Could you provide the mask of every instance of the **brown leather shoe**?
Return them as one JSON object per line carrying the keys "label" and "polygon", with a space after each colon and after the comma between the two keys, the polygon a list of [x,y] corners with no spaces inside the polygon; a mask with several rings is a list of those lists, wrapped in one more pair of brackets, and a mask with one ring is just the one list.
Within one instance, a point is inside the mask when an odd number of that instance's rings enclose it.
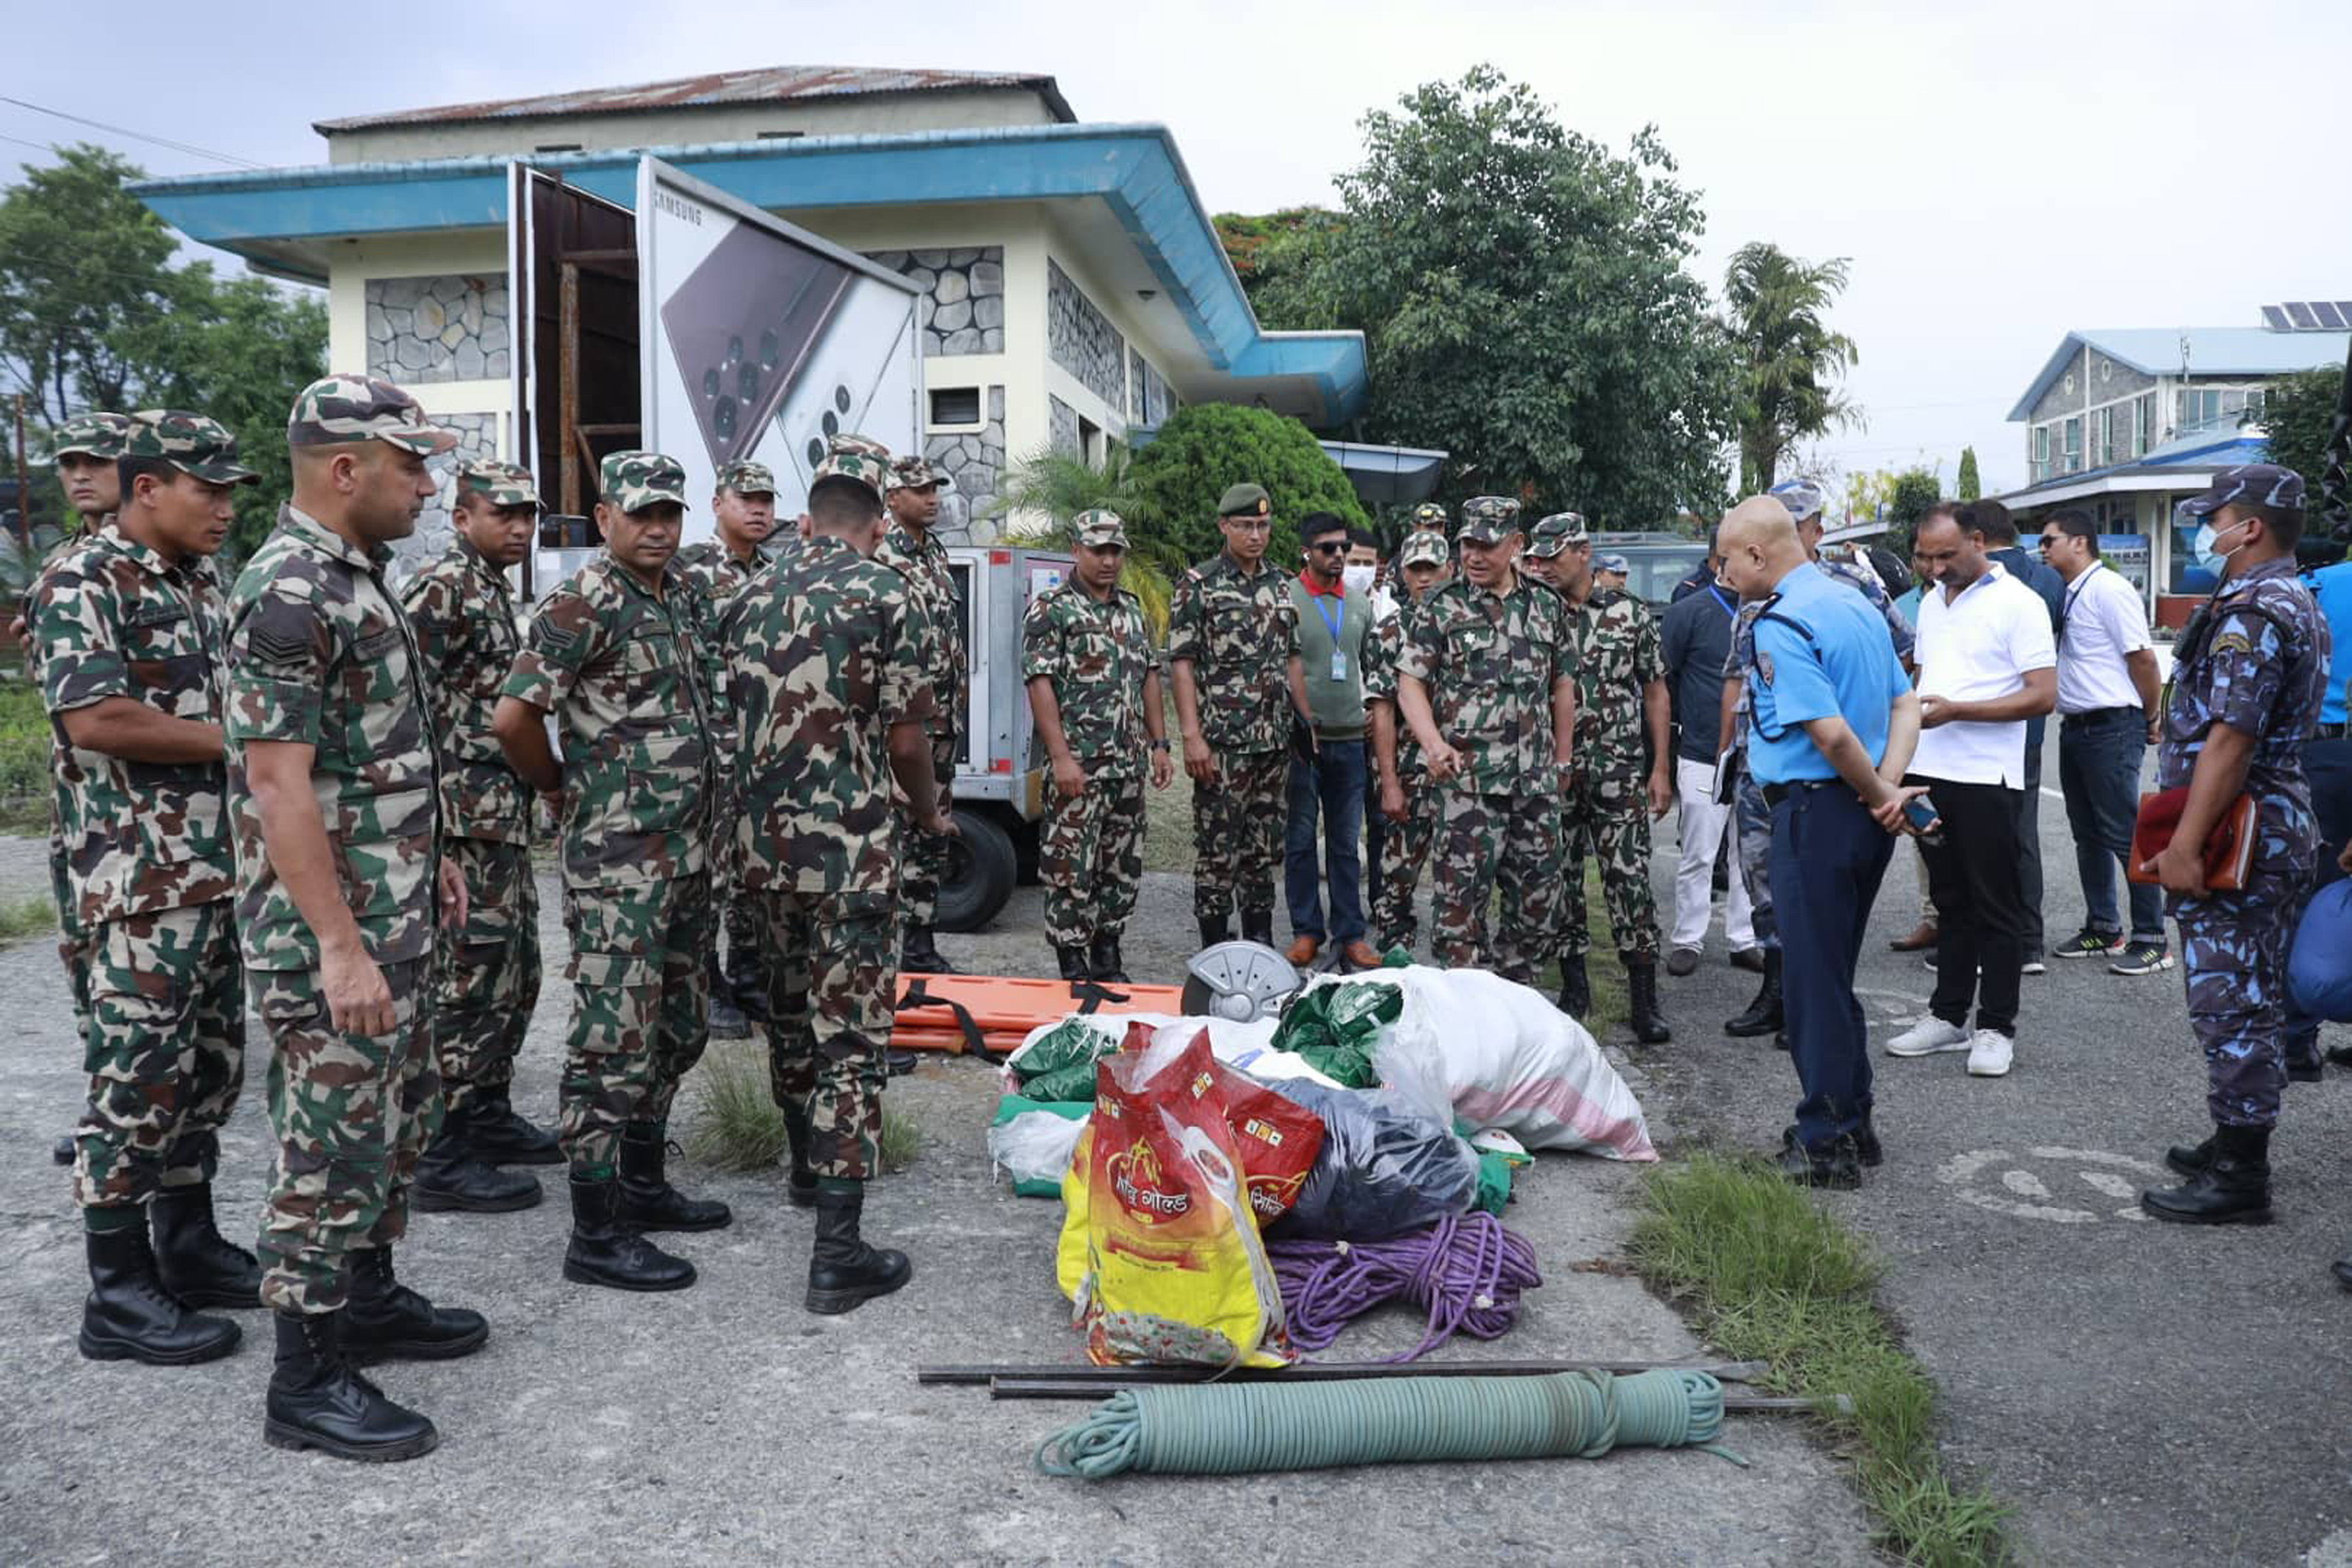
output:
{"label": "brown leather shoe", "polygon": [[1302,934],[1296,939],[1287,950],[1286,958],[1296,968],[1303,969],[1314,962],[1320,951],[1320,940],[1313,936]]}
{"label": "brown leather shoe", "polygon": [[1380,967],[1382,962],[1382,955],[1361,938],[1348,943],[1342,951],[1342,961],[1349,970],[1367,970]]}
{"label": "brown leather shoe", "polygon": [[1906,952],[1932,949],[1937,945],[1939,937],[1938,928],[1935,922],[1924,921],[1906,936],[1892,941],[1889,945],[1895,951]]}

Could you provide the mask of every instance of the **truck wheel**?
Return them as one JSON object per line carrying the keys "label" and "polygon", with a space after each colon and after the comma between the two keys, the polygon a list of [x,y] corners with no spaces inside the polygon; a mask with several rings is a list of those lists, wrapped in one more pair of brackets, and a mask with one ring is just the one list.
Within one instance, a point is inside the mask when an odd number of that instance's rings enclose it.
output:
{"label": "truck wheel", "polygon": [[950,932],[969,932],[982,929],[1005,905],[1015,888],[1017,863],[1013,844],[1004,829],[991,817],[959,807],[952,812],[961,836],[950,843],[948,869],[939,893],[936,926]]}

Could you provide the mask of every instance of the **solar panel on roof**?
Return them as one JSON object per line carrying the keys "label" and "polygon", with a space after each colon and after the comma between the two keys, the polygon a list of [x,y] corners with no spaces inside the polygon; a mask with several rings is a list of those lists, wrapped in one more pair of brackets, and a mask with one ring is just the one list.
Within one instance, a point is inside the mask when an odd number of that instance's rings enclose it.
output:
{"label": "solar panel on roof", "polygon": [[2297,330],[2316,330],[2318,324],[2310,304],[2303,301],[2287,301],[2284,307]]}
{"label": "solar panel on roof", "polygon": [[2315,319],[2322,327],[2331,330],[2339,330],[2347,324],[2345,317],[2334,301],[2318,300],[2310,302]]}
{"label": "solar panel on roof", "polygon": [[2261,311],[2265,328],[2276,331],[2286,331],[2294,330],[2284,310],[2278,306],[2263,306]]}
{"label": "solar panel on roof", "polygon": [[2352,326],[2352,300],[2339,300],[2336,302],[2339,313],[2343,316],[2348,326]]}

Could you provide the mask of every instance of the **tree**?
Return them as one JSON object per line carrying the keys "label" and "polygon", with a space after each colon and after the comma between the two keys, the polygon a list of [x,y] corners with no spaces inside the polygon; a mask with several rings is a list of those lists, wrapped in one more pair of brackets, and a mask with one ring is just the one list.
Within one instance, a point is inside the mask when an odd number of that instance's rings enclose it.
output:
{"label": "tree", "polygon": [[1723,453],[1731,437],[1735,370],[1729,344],[1686,263],[1703,223],[1696,195],[1674,181],[1675,163],[1652,128],[1638,133],[1622,157],[1564,128],[1533,91],[1482,64],[1455,83],[1432,82],[1363,118],[1364,161],[1339,177],[1344,218],[1301,227],[1280,246],[1296,270],[1262,281],[1255,300],[1264,324],[1277,329],[1360,328],[1366,335],[1371,389],[1361,437],[1450,452],[1438,499],[1451,504],[1476,492],[1513,495],[1533,513],[1572,507],[1605,526],[1652,527],[1685,510],[1715,510],[1727,496]]}
{"label": "tree", "polygon": [[1332,511],[1360,528],[1370,521],[1345,473],[1297,420],[1256,407],[1206,403],[1186,405],[1164,422],[1152,443],[1137,454],[1129,475],[1135,498],[1135,516],[1129,519],[1138,551],[1174,572],[1213,555],[1223,546],[1215,508],[1224,490],[1239,481],[1263,485],[1271,499],[1276,559],[1290,562],[1297,555],[1297,524],[1310,511]]}
{"label": "tree", "polygon": [[1222,214],[1213,220],[1223,247],[1255,312],[1265,321],[1313,308],[1305,295],[1312,289],[1312,273],[1333,232],[1346,221],[1343,216],[1326,208],[1309,206],[1283,209],[1265,216]]}
{"label": "tree", "polygon": [[2306,509],[2315,532],[2326,527],[2318,517],[2323,504],[2322,487],[2327,463],[2327,445],[2343,394],[2345,371],[2336,367],[2325,367],[2279,377],[2266,387],[2261,422],[2267,435],[2268,461],[2294,469],[2304,477],[2306,484]]}
{"label": "tree", "polygon": [[1942,497],[1938,475],[1932,469],[1916,467],[1895,476],[1888,501],[1890,528],[1887,537],[1890,547],[1907,561],[1917,522]]}
{"label": "tree", "polygon": [[1960,458],[1956,483],[1956,498],[1963,502],[1980,499],[1981,492],[1978,460],[1971,446],[1964,447]]}
{"label": "tree", "polygon": [[1848,281],[1848,261],[1841,258],[1812,265],[1798,260],[1766,242],[1751,242],[1734,254],[1726,276],[1726,299],[1741,377],[1738,421],[1742,487],[1752,494],[1771,489],[1782,454],[1798,440],[1850,426],[1859,419],[1858,412],[1835,384],[1858,356],[1852,339],[1829,330],[1824,318]]}

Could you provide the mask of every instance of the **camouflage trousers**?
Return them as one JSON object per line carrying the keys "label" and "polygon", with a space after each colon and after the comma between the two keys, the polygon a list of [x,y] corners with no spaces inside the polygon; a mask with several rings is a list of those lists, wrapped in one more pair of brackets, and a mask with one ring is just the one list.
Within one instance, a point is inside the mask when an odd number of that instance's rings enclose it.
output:
{"label": "camouflage trousers", "polygon": [[898,974],[894,900],[887,892],[828,894],[771,891],[764,898],[764,919],[774,938],[769,974],[771,1084],[774,1102],[809,1131],[808,1163],[818,1177],[867,1179],[878,1174],[882,1106]]}
{"label": "camouflage trousers", "polygon": [[253,971],[247,977],[254,1004],[272,1041],[267,1098],[278,1148],[257,1248],[264,1271],[260,1293],[266,1306],[308,1313],[338,1310],[348,1300],[348,1254],[395,1244],[405,1232],[409,1190],[418,1156],[438,1129],[444,1110],[429,1008],[429,960],[416,959],[382,965],[394,1011],[393,1028],[382,1035],[361,1035],[334,1026],[317,970]]}
{"label": "camouflage trousers", "polygon": [[1217,751],[1217,775],[1212,783],[1194,784],[1194,911],[1200,921],[1225,920],[1234,910],[1271,911],[1275,900],[1276,873],[1283,860],[1290,754],[1286,748],[1258,752]]}
{"label": "camouflage trousers", "polygon": [[[907,927],[929,927],[935,922],[940,889],[948,874],[950,857],[950,839],[921,830],[902,812],[899,822],[902,848],[898,914]],[[953,733],[933,733],[930,738],[934,780],[941,811],[950,809],[960,741]]]}
{"label": "camouflage trousers", "polygon": [[1651,822],[1641,781],[1586,777],[1580,779],[1563,814],[1563,868],[1559,932],[1562,957],[1582,957],[1589,948],[1584,864],[1588,850],[1598,855],[1604,901],[1616,949],[1622,953],[1654,959],[1661,941],[1651,874]]}
{"label": "camouflage trousers", "polygon": [[[1385,822],[1376,863],[1371,908],[1374,943],[1384,952],[1392,948],[1412,949],[1418,928],[1413,899],[1435,835],[1441,794],[1423,771],[1401,775],[1408,813],[1404,823]],[[1371,812],[1378,809],[1376,798],[1367,804]]]}
{"label": "camouflage trousers", "polygon": [[59,931],[57,951],[66,972],[74,1009],[78,1035],[88,1037],[92,966],[90,933],[82,921],[69,879],[62,826],[52,803],[49,866]]}
{"label": "camouflage trousers", "polygon": [[94,963],[90,1017],[83,1037],[89,1088],[88,1109],[76,1131],[75,1195],[84,1208],[137,1205],[163,1188],[210,1182],[217,1163],[217,1132],[228,1119],[243,1083],[245,1011],[233,902],[223,900],[100,922],[89,943]]}
{"label": "camouflage trousers", "polygon": [[1772,905],[1769,872],[1773,814],[1764,801],[1761,788],[1748,770],[1743,766],[1735,791],[1736,851],[1739,872],[1751,901],[1751,924],[1758,946],[1768,951],[1778,951],[1780,939]]}
{"label": "camouflage trousers", "polygon": [[1141,774],[1108,775],[1090,770],[1087,788],[1074,799],[1049,786],[1047,811],[1041,843],[1040,868],[1045,885],[1045,923],[1049,941],[1056,947],[1085,946],[1098,939],[1118,940],[1133,911],[1141,871],[1141,847],[1146,823],[1145,787]]}
{"label": "camouflage trousers", "polygon": [[445,841],[445,852],[462,870],[468,892],[467,918],[460,930],[442,936],[435,977],[436,1045],[447,1110],[463,1110],[482,1091],[502,1089],[512,1081],[514,1064],[538,1000],[541,979],[537,894],[528,846],[480,839],[457,838]]}
{"label": "camouflage trousers", "polygon": [[[714,901],[722,911],[720,927],[725,938],[730,974],[740,969],[758,970],[765,942],[762,931],[762,896],[743,886],[738,868],[740,851],[737,842],[738,810],[731,806],[719,815],[715,829],[705,844]],[[732,787],[721,787],[719,799],[731,802],[736,799]]]}
{"label": "camouflage trousers", "polygon": [[2297,862],[2256,861],[2242,891],[2188,898],[2168,893],[2168,907],[2179,925],[2188,1014],[2209,1068],[2209,1111],[2215,1125],[2267,1128],[2276,1125],[2286,1079],[2287,956],[2296,920],[2309,891],[2311,855],[2306,851]]}
{"label": "camouflage trousers", "polygon": [[[1447,967],[1483,967],[1527,984],[1557,946],[1560,812],[1557,795],[1539,790],[1519,795],[1480,795],[1454,785],[1438,789],[1438,811],[1432,848],[1433,956]],[[1499,889],[1499,915],[1490,935],[1487,904]]]}
{"label": "camouflage trousers", "polygon": [[708,966],[718,923],[707,873],[646,882],[565,890],[563,915],[572,951],[569,973],[576,994],[562,1089],[561,1140],[573,1170],[593,1170],[614,1163],[624,1126],[634,1121],[666,1122],[680,1080],[702,1056],[708,1038]]}

